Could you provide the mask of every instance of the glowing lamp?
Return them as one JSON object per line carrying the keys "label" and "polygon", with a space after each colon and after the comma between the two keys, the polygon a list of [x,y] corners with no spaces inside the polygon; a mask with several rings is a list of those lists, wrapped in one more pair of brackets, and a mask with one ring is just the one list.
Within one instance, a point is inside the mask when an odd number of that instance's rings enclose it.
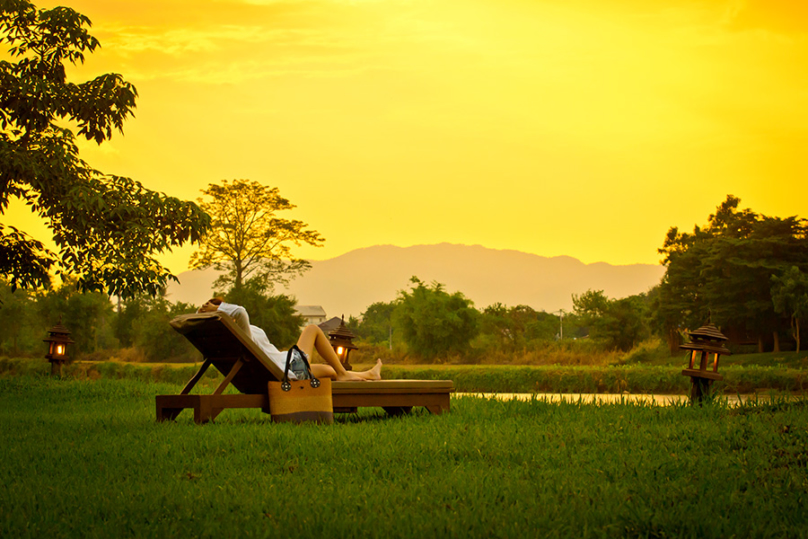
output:
{"label": "glowing lamp", "polygon": [[352,343],[352,339],[356,336],[344,325],[344,316],[343,314],[339,327],[329,332],[329,341],[335,352],[346,370],[353,370],[349,362],[349,355],[351,351],[359,348]]}
{"label": "glowing lamp", "polygon": [[49,344],[48,352],[45,357],[52,364],[51,375],[61,375],[61,369],[62,365],[70,360],[67,350],[68,345],[75,342],[69,337],[70,331],[61,324],[61,317],[59,323],[50,329],[48,338],[42,340]]}

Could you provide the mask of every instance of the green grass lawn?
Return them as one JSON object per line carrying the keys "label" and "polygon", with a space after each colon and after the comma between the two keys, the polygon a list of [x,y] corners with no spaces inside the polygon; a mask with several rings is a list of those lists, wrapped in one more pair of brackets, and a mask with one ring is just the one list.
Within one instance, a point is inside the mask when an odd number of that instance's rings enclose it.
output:
{"label": "green grass lawn", "polygon": [[451,413],[435,417],[419,412],[395,419],[373,412],[340,417],[333,426],[273,424],[257,410],[226,410],[214,424],[196,426],[186,410],[175,424],[154,422],[154,395],[179,391],[179,385],[122,379],[78,380],[23,375],[0,377],[0,425],[4,449],[0,465],[0,537],[446,537],[807,537],[808,533],[808,402],[801,401],[731,408],[718,404],[697,408],[623,404],[596,405],[486,400],[477,398],[453,399]]}

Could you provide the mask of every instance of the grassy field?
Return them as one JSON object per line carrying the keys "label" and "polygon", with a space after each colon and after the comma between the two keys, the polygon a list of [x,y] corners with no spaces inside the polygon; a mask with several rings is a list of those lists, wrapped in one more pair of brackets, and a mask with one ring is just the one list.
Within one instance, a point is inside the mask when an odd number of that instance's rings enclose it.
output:
{"label": "grassy field", "polygon": [[373,412],[341,417],[333,426],[275,425],[257,410],[227,410],[214,425],[195,426],[186,411],[175,424],[154,422],[154,395],[179,391],[176,384],[111,379],[83,380],[21,375],[0,377],[0,428],[3,434],[3,457],[0,461],[0,537],[313,537],[808,537],[808,401],[729,408],[719,403],[699,408],[627,404],[599,405],[484,400],[470,397],[453,399],[451,413],[439,416],[418,413],[394,419]]}

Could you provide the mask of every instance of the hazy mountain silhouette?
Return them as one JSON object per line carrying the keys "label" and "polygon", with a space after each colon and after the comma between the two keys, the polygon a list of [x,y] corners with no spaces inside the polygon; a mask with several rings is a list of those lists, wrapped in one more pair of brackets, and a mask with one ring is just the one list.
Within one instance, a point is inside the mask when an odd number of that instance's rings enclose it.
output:
{"label": "hazy mountain silhouette", "polygon": [[[618,298],[644,292],[658,283],[664,274],[663,266],[644,264],[617,266],[605,263],[586,264],[569,256],[546,257],[512,250],[495,250],[476,245],[443,244],[400,247],[385,245],[358,249],[332,259],[312,262],[312,270],[291,283],[289,289],[277,291],[295,296],[301,305],[322,305],[329,316],[358,315],[374,302],[394,300],[399,290],[410,288],[409,278],[414,275],[426,282],[436,281],[444,284],[449,292],[460,291],[481,309],[497,301],[511,307],[521,303],[544,311],[572,310],[571,294],[581,294],[589,289],[604,290],[607,297]],[[181,272],[179,284],[171,284],[168,289],[171,301],[183,301],[199,305],[211,294],[211,286],[218,273],[212,270]]]}

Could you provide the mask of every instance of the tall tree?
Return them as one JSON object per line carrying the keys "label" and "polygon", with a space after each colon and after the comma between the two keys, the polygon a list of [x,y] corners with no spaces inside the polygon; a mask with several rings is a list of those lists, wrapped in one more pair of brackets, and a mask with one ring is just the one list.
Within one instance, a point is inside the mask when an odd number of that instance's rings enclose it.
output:
{"label": "tall tree", "polygon": [[355,332],[358,337],[363,339],[372,344],[380,344],[385,343],[392,351],[395,328],[394,325],[394,313],[398,305],[397,301],[390,302],[376,302],[367,307],[361,316],[361,321],[350,327]]}
{"label": "tall tree", "polygon": [[152,255],[198,239],[210,220],[196,205],[150,191],[132,179],[99,173],[80,158],[73,131],[59,124],[65,121],[78,127],[78,135],[99,144],[111,138],[113,130],[122,131],[124,121],[132,115],[137,94],[135,88],[114,72],[77,84],[67,81],[66,64],[78,64],[99,46],[98,40],[89,34],[90,19],[67,7],[39,10],[28,0],[1,0],[0,5],[0,41],[10,45],[9,54],[14,61],[0,61],[0,213],[4,213],[12,196],[22,199],[51,228],[58,255],[45,248],[43,244],[17,228],[0,225],[0,275],[7,277],[12,288],[48,286],[51,272],[76,275],[76,285],[84,291],[101,291],[128,297],[142,290],[154,294],[173,277]]}
{"label": "tall tree", "polygon": [[775,313],[771,293],[771,277],[786,267],[794,266],[808,271],[808,227],[805,220],[797,217],[779,218],[760,215],[750,209],[738,210],[740,199],[730,195],[709,218],[706,227],[695,227],[693,233],[681,233],[674,227],[670,229],[659,252],[665,256],[663,263],[668,268],[659,289],[657,319],[666,320],[670,326],[697,327],[708,318],[734,335],[756,335],[762,352],[764,335],[772,335],[776,347],[781,318]]}
{"label": "tall tree", "polygon": [[395,311],[396,322],[402,329],[402,336],[409,349],[416,354],[429,359],[433,359],[452,353],[462,353],[467,351],[471,340],[479,333],[479,313],[473,306],[472,302],[459,292],[451,294],[445,291],[443,285],[435,282],[430,286],[421,281],[416,277],[411,277],[413,285],[409,291],[399,291],[400,304]]}
{"label": "tall tree", "polygon": [[518,305],[510,308],[500,303],[496,303],[485,308],[482,312],[480,318],[480,333],[489,336],[495,342],[500,350],[511,352],[524,348],[529,339],[546,340],[551,340],[558,330],[557,318],[546,313],[539,313],[527,305]]}
{"label": "tall tree", "polygon": [[295,208],[288,200],[280,196],[278,188],[270,188],[255,181],[237,180],[230,182],[224,179],[221,185],[212,184],[201,192],[210,200],[198,199],[202,208],[212,216],[212,228],[202,242],[201,249],[192,255],[190,264],[195,270],[210,267],[226,272],[215,283],[215,287],[240,289],[249,278],[260,281],[261,286],[270,288],[277,283],[284,284],[310,268],[310,262],[292,256],[292,246],[308,245],[321,246],[324,240],[317,231],[307,229],[307,223],[277,217],[278,212]]}
{"label": "tall tree", "polygon": [[589,327],[591,339],[601,342],[606,348],[627,351],[649,335],[647,322],[648,316],[644,294],[636,295],[614,300],[607,298],[603,292],[590,290],[578,296],[574,295],[572,297],[575,314],[581,318],[581,322]]}
{"label": "tall tree", "polygon": [[791,266],[780,275],[772,275],[772,298],[776,313],[787,314],[790,318],[792,331],[796,341],[796,351],[800,352],[800,320],[808,316],[808,273],[802,272],[797,266]]}

